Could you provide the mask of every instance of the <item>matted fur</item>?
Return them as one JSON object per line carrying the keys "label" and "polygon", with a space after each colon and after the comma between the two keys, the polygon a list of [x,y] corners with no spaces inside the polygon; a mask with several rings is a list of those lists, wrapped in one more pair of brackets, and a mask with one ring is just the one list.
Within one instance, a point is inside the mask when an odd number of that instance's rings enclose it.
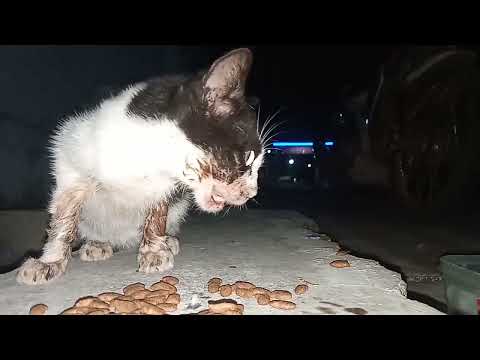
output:
{"label": "matted fur", "polygon": [[[56,183],[49,209],[52,216],[48,240],[41,258],[27,260],[19,271],[18,281],[29,284],[44,283],[59,276],[65,271],[71,251],[71,244],[77,237],[87,242],[82,258],[88,261],[101,260],[110,256],[110,248],[139,246],[139,271],[161,271],[173,267],[173,258],[179,248],[176,236],[192,201],[201,210],[214,213],[229,205],[240,206],[257,193],[257,174],[263,160],[263,147],[259,137],[255,114],[245,101],[245,81],[251,66],[251,52],[246,49],[238,49],[216,61],[208,70],[192,77],[170,76],[134,85],[104,101],[96,109],[67,118],[59,127],[51,142],[52,168]],[[92,250],[92,255],[85,254],[87,249]],[[152,209],[163,210],[152,214]]]}

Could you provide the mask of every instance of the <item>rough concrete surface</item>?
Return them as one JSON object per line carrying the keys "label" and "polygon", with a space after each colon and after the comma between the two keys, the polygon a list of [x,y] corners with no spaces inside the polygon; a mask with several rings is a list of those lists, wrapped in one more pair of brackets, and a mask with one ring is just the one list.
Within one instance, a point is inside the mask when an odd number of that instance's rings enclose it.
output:
{"label": "rough concrete surface", "polygon": [[[17,284],[15,280],[16,271],[0,275],[0,314],[27,314],[31,306],[41,302],[49,306],[47,314],[57,314],[69,307],[80,297],[108,291],[119,291],[129,283],[142,282],[149,285],[166,275],[172,275],[179,278],[178,288],[182,301],[176,314],[196,312],[207,307],[207,300],[221,298],[218,294],[208,294],[206,284],[211,277],[221,277],[226,284],[240,280],[249,281],[264,288],[293,290],[303,279],[314,284],[306,294],[293,297],[297,305],[296,310],[286,311],[257,305],[255,301],[233,297],[245,306],[245,314],[295,314],[299,315],[318,314],[443,314],[430,306],[406,298],[406,285],[399,274],[386,269],[377,262],[348,255],[336,256],[338,245],[326,237],[313,234],[311,230],[316,225],[307,218],[293,211],[248,210],[239,212],[230,212],[229,216],[193,215],[187,221],[180,236],[181,252],[175,259],[175,267],[166,273],[149,275],[136,272],[136,250],[120,251],[106,261],[91,263],[81,262],[76,252],[65,275],[49,284],[34,287]],[[352,264],[350,268],[337,269],[328,264],[335,259],[346,259]],[[199,306],[192,308],[195,299],[199,300]]]}

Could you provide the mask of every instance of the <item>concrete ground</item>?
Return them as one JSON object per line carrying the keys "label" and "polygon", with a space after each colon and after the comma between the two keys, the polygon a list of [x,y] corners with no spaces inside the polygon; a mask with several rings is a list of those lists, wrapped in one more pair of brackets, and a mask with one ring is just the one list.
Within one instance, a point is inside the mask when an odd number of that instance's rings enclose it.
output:
{"label": "concrete ground", "polygon": [[444,312],[447,311],[443,282],[439,268],[439,257],[448,254],[480,254],[480,243],[478,239],[480,227],[478,210],[469,214],[428,219],[420,217],[401,207],[388,190],[377,186],[354,185],[346,180],[342,182],[337,179],[325,186],[314,189],[299,188],[295,189],[262,189],[257,198],[261,205],[254,205],[255,208],[270,209],[285,209],[298,211],[315,220],[321,230],[331,235],[341,246],[349,249],[357,256],[378,260],[383,266],[400,273],[407,284],[407,296],[412,299],[420,300]]}
{"label": "concrete ground", "polygon": [[[119,291],[128,284],[139,281],[149,285],[165,275],[174,275],[180,279],[178,286],[182,299],[178,314],[190,313],[207,307],[207,300],[220,297],[207,293],[206,282],[212,277],[220,277],[227,283],[244,280],[269,289],[286,289],[290,291],[303,280],[313,283],[309,292],[302,296],[293,296],[298,308],[292,311],[284,311],[257,305],[253,300],[235,299],[245,305],[245,314],[354,314],[358,313],[375,314],[443,314],[426,304],[406,298],[406,284],[398,273],[387,269],[375,261],[350,255],[336,256],[338,244],[325,237],[311,232],[317,226],[310,220],[294,211],[270,210],[248,210],[244,211],[231,211],[228,216],[194,215],[188,219],[181,236],[181,253],[176,257],[174,269],[164,274],[147,275],[136,272],[136,251],[120,251],[107,261],[93,263],[83,263],[75,254],[64,276],[47,285],[32,287],[16,284],[14,271],[0,275],[0,314],[27,314],[31,306],[42,302],[49,306],[48,314],[56,314],[71,306],[77,298],[109,291]],[[328,264],[335,259],[346,259],[352,264],[350,268],[337,269]]]}

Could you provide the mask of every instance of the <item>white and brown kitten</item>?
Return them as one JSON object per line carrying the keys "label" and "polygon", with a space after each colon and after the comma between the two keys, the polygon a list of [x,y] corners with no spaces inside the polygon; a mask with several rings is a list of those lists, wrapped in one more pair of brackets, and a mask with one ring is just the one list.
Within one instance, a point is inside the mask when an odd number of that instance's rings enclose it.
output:
{"label": "white and brown kitten", "polygon": [[113,248],[139,246],[138,270],[147,273],[169,270],[173,267],[174,257],[179,251],[177,233],[191,202],[204,211],[211,213],[219,212],[227,205],[241,205],[257,194],[257,174],[263,160],[264,151],[258,132],[256,114],[245,101],[245,83],[252,64],[252,53],[247,49],[237,49],[216,60],[209,70],[192,77],[167,76],[131,86],[118,95],[104,101],[92,111],[70,117],[60,125],[51,142],[53,175],[56,183],[48,209],[51,216],[48,232],[49,238],[39,259],[30,258],[18,270],[17,281],[27,284],[43,284],[61,276],[66,270],[71,254],[72,243],[78,239],[85,241],[80,250],[80,258],[85,261],[103,260],[113,256]]}

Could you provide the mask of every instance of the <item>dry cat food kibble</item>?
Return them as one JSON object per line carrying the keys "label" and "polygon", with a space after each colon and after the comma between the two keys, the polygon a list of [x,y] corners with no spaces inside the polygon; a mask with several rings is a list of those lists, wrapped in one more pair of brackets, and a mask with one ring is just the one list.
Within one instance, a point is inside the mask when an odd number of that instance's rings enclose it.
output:
{"label": "dry cat food kibble", "polygon": [[135,283],[125,287],[123,290],[124,295],[126,295],[128,296],[135,292],[139,290],[143,290],[145,289],[145,285],[142,283]]}
{"label": "dry cat food kibble", "polygon": [[253,290],[255,289],[251,288],[249,289],[243,288],[236,288],[236,295],[237,295],[243,298],[249,299],[254,297]]}
{"label": "dry cat food kibble", "polygon": [[244,307],[242,304],[238,304],[237,302],[233,300],[229,300],[225,299],[226,300],[213,301],[209,301],[208,304],[209,308],[208,310],[213,313],[222,314],[231,311],[239,312],[241,316],[242,313],[243,315]]}
{"label": "dry cat food kibble", "polygon": [[259,294],[263,294],[269,296],[271,295],[271,291],[260,287],[255,287],[252,292],[254,296],[258,295]]}
{"label": "dry cat food kibble", "polygon": [[166,312],[172,312],[176,311],[178,307],[177,304],[167,303],[162,303],[155,305]]}
{"label": "dry cat food kibble", "polygon": [[132,301],[128,301],[115,299],[111,301],[110,306],[110,310],[113,312],[117,312],[128,313],[133,311],[137,309],[139,307]]}
{"label": "dry cat food kibble", "polygon": [[162,281],[174,286],[178,284],[179,282],[178,278],[171,276],[166,276],[162,278]]}
{"label": "dry cat food kibble", "polygon": [[222,283],[222,279],[218,278],[212,278],[208,281],[207,285],[213,284],[215,284],[213,283],[218,284],[219,287]]}
{"label": "dry cat food kibble", "polygon": [[98,299],[100,299],[100,300],[108,303],[112,300],[119,297],[123,295],[117,293],[111,292],[106,292],[98,295]]}
{"label": "dry cat food kibble", "polygon": [[268,295],[264,294],[257,294],[256,296],[257,304],[260,305],[268,305],[270,301],[270,299]]}
{"label": "dry cat food kibble", "polygon": [[212,283],[208,285],[208,292],[211,293],[215,293],[219,292],[220,286],[218,283]]}
{"label": "dry cat food kibble", "polygon": [[131,294],[131,296],[134,298],[132,299],[139,300],[144,299],[152,292],[149,290],[140,290]]}
{"label": "dry cat food kibble", "polygon": [[307,292],[308,288],[308,286],[304,284],[301,284],[297,286],[294,291],[296,295],[301,295]]}
{"label": "dry cat food kibble", "polygon": [[141,300],[135,300],[135,304],[137,305],[138,309],[133,311],[135,311],[139,310],[140,313],[150,315],[161,315],[165,314],[165,310],[157,306]]}
{"label": "dry cat food kibble", "polygon": [[350,267],[350,265],[348,261],[346,260],[335,260],[330,263],[331,266],[337,268],[345,268]]}
{"label": "dry cat food kibble", "polygon": [[238,281],[234,284],[237,289],[251,289],[255,288],[255,285],[249,282],[242,281]]}
{"label": "dry cat food kibble", "polygon": [[97,310],[87,307],[72,307],[65,310],[60,314],[63,315],[87,315],[88,313]]}
{"label": "dry cat food kibble", "polygon": [[87,315],[105,315],[109,314],[109,310],[107,309],[96,309],[95,311],[95,309],[92,311],[87,313]]}
{"label": "dry cat food kibble", "polygon": [[296,304],[292,302],[288,301],[277,300],[273,300],[271,301],[270,301],[269,305],[277,309],[287,310],[291,310],[296,308]]}
{"label": "dry cat food kibble", "polygon": [[177,292],[177,288],[173,285],[167,283],[163,281],[160,281],[150,286],[150,290],[154,291],[157,290],[166,290],[170,293],[168,294],[173,294]]}
{"label": "dry cat food kibble", "polygon": [[165,303],[173,304],[177,305],[179,304],[181,299],[179,294],[170,294],[165,301]]}
{"label": "dry cat food kibble", "polygon": [[48,310],[48,306],[44,304],[37,304],[33,306],[32,307],[29,312],[30,315],[45,315],[46,311]]}
{"label": "dry cat food kibble", "polygon": [[219,289],[221,296],[226,297],[230,296],[231,295],[233,291],[232,286],[228,285],[223,285],[219,287]]}
{"label": "dry cat food kibble", "polygon": [[292,299],[292,295],[289,291],[283,290],[276,290],[271,292],[270,297],[273,300],[279,300],[288,301]]}

